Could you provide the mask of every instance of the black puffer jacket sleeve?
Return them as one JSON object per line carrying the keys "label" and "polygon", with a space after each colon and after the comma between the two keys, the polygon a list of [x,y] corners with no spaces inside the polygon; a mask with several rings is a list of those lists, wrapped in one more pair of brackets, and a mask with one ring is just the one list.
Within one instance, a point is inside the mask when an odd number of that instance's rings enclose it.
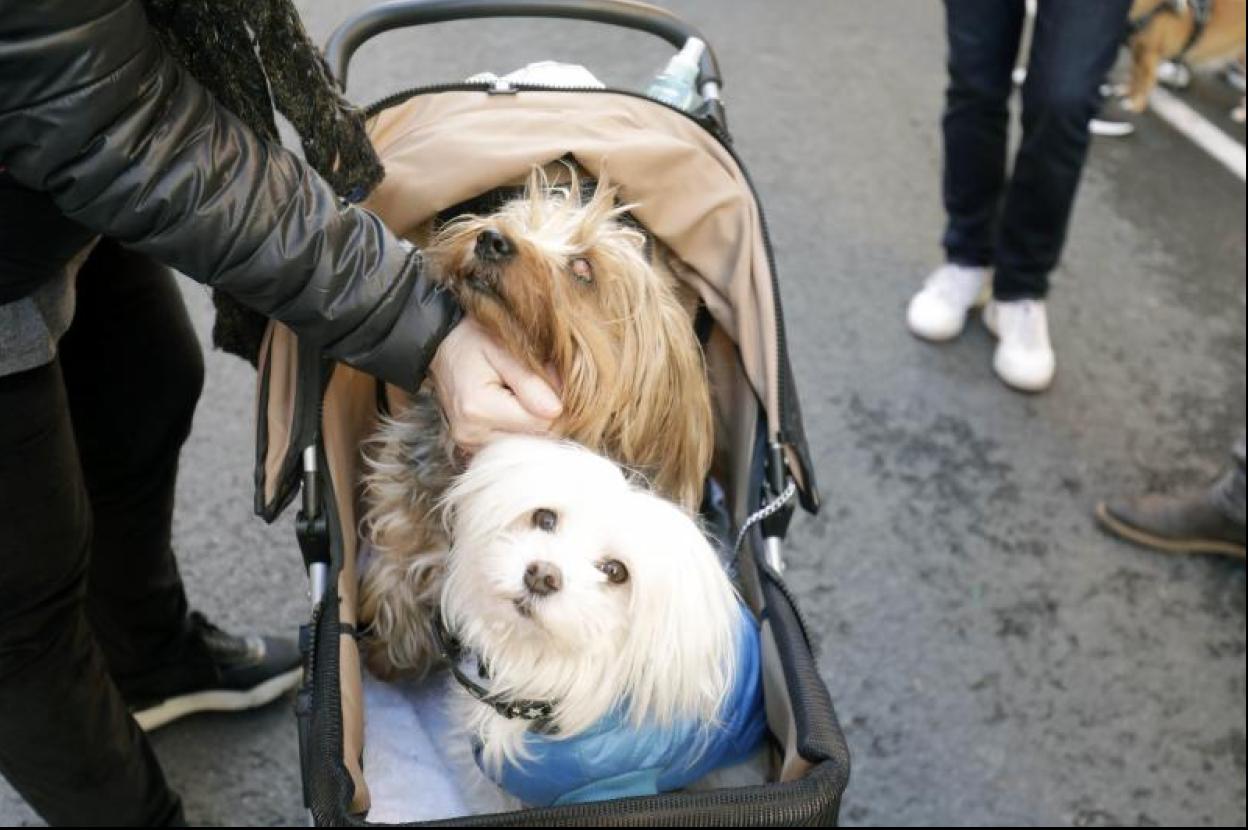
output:
{"label": "black puffer jacket sleeve", "polygon": [[317,341],[328,354],[408,389],[417,387],[440,340],[459,317],[457,305],[422,274],[420,254],[391,234],[376,216],[340,201],[327,184],[293,154],[254,135],[170,58],[148,25],[138,0],[0,0],[0,166],[22,186],[46,193],[68,219],[144,253],[232,296]]}

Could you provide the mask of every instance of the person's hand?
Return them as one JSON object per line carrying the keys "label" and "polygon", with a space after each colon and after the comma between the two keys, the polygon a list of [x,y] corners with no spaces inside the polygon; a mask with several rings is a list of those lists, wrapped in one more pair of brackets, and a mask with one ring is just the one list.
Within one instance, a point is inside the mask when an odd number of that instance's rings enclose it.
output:
{"label": "person's hand", "polygon": [[430,365],[429,373],[449,425],[451,438],[465,452],[472,453],[494,439],[511,433],[542,434],[548,432],[554,420],[561,414],[562,406],[558,396],[547,381],[527,368],[498,344],[470,317],[465,317],[447,336],[440,345]]}

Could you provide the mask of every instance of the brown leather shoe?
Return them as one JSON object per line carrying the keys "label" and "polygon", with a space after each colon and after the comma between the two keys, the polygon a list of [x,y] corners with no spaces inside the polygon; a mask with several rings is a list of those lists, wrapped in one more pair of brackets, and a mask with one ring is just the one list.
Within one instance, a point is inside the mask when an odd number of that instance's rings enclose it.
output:
{"label": "brown leather shoe", "polygon": [[1166,552],[1218,554],[1241,558],[1245,558],[1245,526],[1230,519],[1210,500],[1208,490],[1172,497],[1152,494],[1128,500],[1116,500],[1098,503],[1095,513],[1102,526],[1111,533],[1135,543]]}

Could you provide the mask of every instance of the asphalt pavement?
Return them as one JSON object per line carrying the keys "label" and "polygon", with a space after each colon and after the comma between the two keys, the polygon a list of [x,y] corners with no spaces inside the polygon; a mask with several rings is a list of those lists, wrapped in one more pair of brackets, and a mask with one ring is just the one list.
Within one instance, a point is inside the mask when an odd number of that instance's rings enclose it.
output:
{"label": "asphalt pavement", "polygon": [[[1096,498],[1123,492],[1196,486],[1216,474],[1245,418],[1245,185],[1158,119],[1145,116],[1135,137],[1095,143],[1049,306],[1059,366],[1055,387],[1043,396],[1023,396],[1005,389],[990,371],[992,340],[975,320],[955,343],[937,347],[912,339],[901,323],[906,300],[940,257],[940,113],[944,80],[942,6],[913,0],[746,2],[739,0],[663,2],[702,26],[719,51],[735,141],[758,183],[774,237],[793,360],[826,507],[818,517],[798,517],[786,548],[791,582],[819,640],[819,662],[848,736],[854,768],[841,815],[846,825],[1153,824],[1245,824],[1245,573],[1243,563],[1145,553],[1101,534],[1090,516]],[[208,382],[181,468],[175,538],[192,602],[226,627],[294,631],[307,610],[304,583],[289,520],[268,528],[251,515],[253,372],[235,358],[212,353]],[[669,54],[657,41],[588,24],[513,21],[448,24],[429,31],[390,33],[364,48],[353,68],[350,95],[362,104],[401,88],[551,58],[584,63],[612,85],[643,84]],[[196,718],[158,732],[154,745],[195,824],[302,824],[294,720],[284,704],[241,716]],[[1245,135],[1224,117],[1236,96],[1204,78],[1189,96],[1207,117],[1242,143]],[[318,41],[363,2],[303,3],[298,4]],[[187,280],[185,294],[206,341],[212,314],[207,292]],[[0,824],[36,821],[0,781]]]}

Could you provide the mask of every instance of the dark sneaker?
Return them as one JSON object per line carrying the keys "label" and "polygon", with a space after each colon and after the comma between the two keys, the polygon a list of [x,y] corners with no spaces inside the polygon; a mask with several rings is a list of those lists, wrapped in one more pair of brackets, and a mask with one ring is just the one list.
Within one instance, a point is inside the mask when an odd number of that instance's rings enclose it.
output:
{"label": "dark sneaker", "polygon": [[1135,121],[1136,115],[1124,108],[1118,98],[1106,97],[1099,112],[1089,123],[1089,130],[1093,135],[1105,137],[1124,137],[1132,134],[1136,131]]}
{"label": "dark sneaker", "polygon": [[239,711],[263,706],[275,700],[299,684],[302,672],[301,658],[296,642],[287,639],[256,636],[236,636],[223,631],[198,612],[192,612],[189,620],[193,633],[199,640],[216,668],[216,678],[157,699],[131,700],[131,711],[143,731],[152,731],[180,718],[199,712],[218,711]]}
{"label": "dark sneaker", "polygon": [[1096,515],[1103,527],[1113,534],[1135,543],[1166,552],[1219,554],[1245,558],[1245,526],[1230,519],[1210,499],[1208,490],[1191,494],[1172,497],[1157,495],[1147,495],[1130,500],[1103,502],[1096,506]]}
{"label": "dark sneaker", "polygon": [[1226,66],[1221,73],[1222,80],[1241,94],[1244,94],[1246,89],[1245,76],[1245,67],[1238,61],[1233,61]]}

